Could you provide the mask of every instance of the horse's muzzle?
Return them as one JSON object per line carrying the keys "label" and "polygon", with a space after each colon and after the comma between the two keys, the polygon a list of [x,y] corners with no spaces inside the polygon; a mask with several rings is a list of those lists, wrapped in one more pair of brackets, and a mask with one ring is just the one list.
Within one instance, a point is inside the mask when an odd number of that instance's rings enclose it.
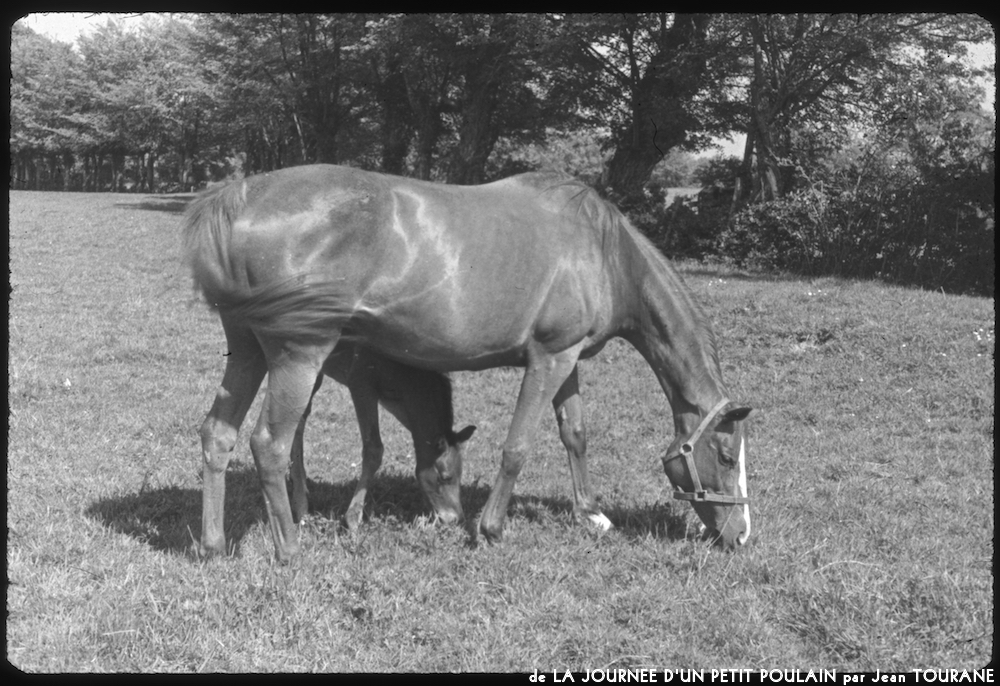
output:
{"label": "horse's muzzle", "polygon": [[735,550],[743,546],[746,542],[749,536],[749,532],[745,529],[735,530],[735,527],[726,526],[722,532],[716,529],[710,528],[706,528],[703,534],[704,540],[711,541],[713,544],[726,550]]}

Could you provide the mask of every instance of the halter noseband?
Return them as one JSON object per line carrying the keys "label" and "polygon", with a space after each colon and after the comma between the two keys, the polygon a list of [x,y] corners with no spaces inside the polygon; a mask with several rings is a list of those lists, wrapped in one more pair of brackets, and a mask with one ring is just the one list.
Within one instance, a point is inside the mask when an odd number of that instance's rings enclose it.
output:
{"label": "halter noseband", "polygon": [[703,489],[697,471],[693,456],[693,448],[705,430],[718,413],[730,402],[725,396],[708,414],[701,422],[693,434],[685,441],[681,445],[675,453],[669,454],[663,458],[664,467],[670,461],[683,457],[685,461],[693,483],[693,492],[686,492],[679,490],[674,490],[674,498],[696,502],[710,502],[730,504],[749,504],[749,497],[722,495],[708,492]]}

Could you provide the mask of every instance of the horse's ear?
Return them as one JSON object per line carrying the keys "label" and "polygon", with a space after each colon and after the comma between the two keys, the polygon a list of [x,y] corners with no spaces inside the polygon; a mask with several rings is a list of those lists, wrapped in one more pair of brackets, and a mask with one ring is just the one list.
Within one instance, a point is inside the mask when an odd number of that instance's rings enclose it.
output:
{"label": "horse's ear", "polygon": [[455,435],[456,443],[463,443],[469,440],[477,427],[473,425],[469,425],[464,428]]}
{"label": "horse's ear", "polygon": [[752,412],[752,408],[748,407],[736,407],[726,411],[721,417],[720,423],[726,422],[743,420]]}

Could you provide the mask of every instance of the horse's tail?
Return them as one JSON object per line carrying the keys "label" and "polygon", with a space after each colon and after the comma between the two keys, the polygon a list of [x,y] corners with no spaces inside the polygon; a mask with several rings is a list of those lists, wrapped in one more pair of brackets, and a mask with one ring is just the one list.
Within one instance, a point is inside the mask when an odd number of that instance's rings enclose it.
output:
{"label": "horse's tail", "polygon": [[231,253],[233,223],[246,207],[246,181],[238,181],[203,193],[189,207],[186,213],[183,235],[183,252],[185,261],[192,271],[195,289],[203,293],[209,305],[214,309],[221,309],[245,300],[250,290],[245,278],[240,277]]}
{"label": "horse's tail", "polygon": [[233,224],[247,206],[247,182],[239,181],[205,193],[192,203],[186,214],[183,236],[184,259],[192,271],[195,288],[202,292],[209,306],[234,321],[240,322],[263,334],[271,334],[303,341],[328,340],[333,332],[341,329],[352,316],[353,306],[343,282],[331,281],[328,277],[304,273],[273,283],[250,287],[242,267],[242,256],[233,254],[232,247]]}

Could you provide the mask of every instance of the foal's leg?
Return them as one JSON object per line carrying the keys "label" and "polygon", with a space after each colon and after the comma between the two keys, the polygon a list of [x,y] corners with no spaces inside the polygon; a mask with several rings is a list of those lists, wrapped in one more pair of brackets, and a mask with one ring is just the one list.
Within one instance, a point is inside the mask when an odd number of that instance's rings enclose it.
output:
{"label": "foal's leg", "polygon": [[512,494],[515,481],[527,457],[544,407],[553,400],[557,392],[573,370],[582,348],[582,344],[553,355],[540,351],[533,353],[529,351],[528,365],[523,379],[513,417],[504,445],[500,471],[480,518],[479,531],[491,542],[500,540],[507,507]]}
{"label": "foal's leg", "polygon": [[281,561],[287,561],[296,555],[299,547],[297,531],[292,516],[285,479],[288,471],[292,446],[302,417],[309,404],[316,379],[337,340],[335,336],[328,345],[306,345],[260,338],[268,362],[269,380],[263,408],[250,442],[263,492],[277,557]]}
{"label": "foal's leg", "polygon": [[225,473],[237,438],[238,431],[255,397],[267,369],[264,354],[252,332],[231,322],[223,314],[222,321],[226,334],[229,351],[224,376],[212,407],[200,429],[203,457],[203,511],[201,540],[197,550],[200,556],[226,552],[224,526]]}
{"label": "foal's leg", "polygon": [[377,394],[375,389],[367,380],[351,378],[349,387],[356,414],[363,445],[362,454],[362,472],[345,517],[349,530],[355,531],[362,522],[366,495],[370,482],[381,465],[384,450],[380,435]]}
{"label": "foal's leg", "polygon": [[308,512],[308,493],[303,449],[305,425],[311,412],[312,399],[321,387],[324,375],[320,374],[317,378],[313,388],[312,395],[296,431],[291,451],[291,482],[292,490],[291,501],[292,515],[295,522],[301,522]]}
{"label": "foal's leg", "polygon": [[586,455],[586,435],[578,382],[578,367],[574,366],[573,370],[553,399],[561,439],[567,451],[574,495],[574,516],[581,521],[588,521],[602,530],[611,529],[611,523],[601,512],[590,487]]}

